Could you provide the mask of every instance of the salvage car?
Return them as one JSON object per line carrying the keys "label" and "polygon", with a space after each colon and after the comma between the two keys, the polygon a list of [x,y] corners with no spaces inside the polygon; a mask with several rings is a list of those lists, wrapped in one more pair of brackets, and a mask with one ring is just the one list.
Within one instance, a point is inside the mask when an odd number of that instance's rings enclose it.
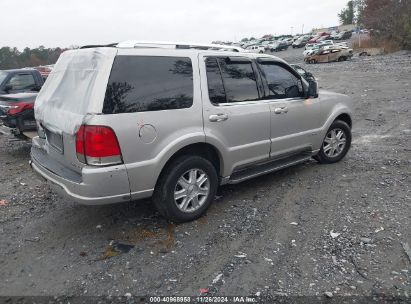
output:
{"label": "salvage car", "polygon": [[292,45],[293,48],[300,48],[305,46],[310,38],[310,36],[303,36],[301,37],[300,37],[293,42]]}
{"label": "salvage car", "polygon": [[36,131],[36,122],[34,116],[34,108],[35,100],[38,94],[37,92],[30,92],[26,93],[21,93],[4,95],[0,95],[0,133],[20,139],[28,139],[28,132],[32,132]]}
{"label": "salvage car", "polygon": [[343,40],[350,39],[352,36],[352,31],[345,31],[341,32],[333,39],[338,40]]}
{"label": "salvage car", "polygon": [[285,42],[281,41],[277,41],[269,45],[269,48],[271,52],[276,52],[289,49],[288,48],[288,44]]}
{"label": "salvage car", "polygon": [[0,94],[5,94],[26,92],[33,91],[39,91],[44,83],[44,79],[39,71],[35,69],[15,69],[13,70],[0,70]]}
{"label": "salvage car", "polygon": [[326,49],[321,49],[313,54],[309,55],[307,55],[304,59],[305,62],[310,63],[322,63],[338,61],[345,61],[349,59],[353,56],[353,50],[351,49],[337,48],[330,48]]}
{"label": "salvage car", "polygon": [[246,51],[254,53],[264,53],[265,49],[266,48],[262,45],[250,45],[245,48]]}
{"label": "salvage car", "polygon": [[214,199],[219,185],[239,183],[249,179],[307,161],[313,157],[321,163],[334,163],[340,161],[347,153],[351,145],[352,101],[347,95],[316,90],[293,68],[283,60],[271,55],[198,49],[196,44],[158,43],[158,47],[145,48],[143,43],[130,41],[107,47],[95,47],[64,52],[55,65],[55,73],[51,74],[36,100],[35,113],[40,135],[33,139],[31,151],[31,167],[49,181],[53,188],[76,202],[92,205],[125,202],[150,197],[159,212],[174,223],[194,220],[204,214]]}

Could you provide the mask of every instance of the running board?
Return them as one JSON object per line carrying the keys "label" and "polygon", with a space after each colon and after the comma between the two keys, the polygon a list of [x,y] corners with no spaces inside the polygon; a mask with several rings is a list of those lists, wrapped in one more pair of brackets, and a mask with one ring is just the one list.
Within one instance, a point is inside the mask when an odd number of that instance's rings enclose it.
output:
{"label": "running board", "polygon": [[234,184],[239,183],[248,179],[252,178],[273,172],[291,166],[305,162],[311,159],[311,153],[305,152],[301,153],[287,157],[267,162],[250,167],[233,173],[230,177],[228,184]]}

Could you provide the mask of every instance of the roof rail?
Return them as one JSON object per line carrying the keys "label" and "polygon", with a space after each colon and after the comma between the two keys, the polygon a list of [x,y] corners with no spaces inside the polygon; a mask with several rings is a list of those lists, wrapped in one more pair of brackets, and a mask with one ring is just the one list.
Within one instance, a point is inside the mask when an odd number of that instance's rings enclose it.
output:
{"label": "roof rail", "polygon": [[202,44],[196,43],[176,42],[154,41],[145,41],[132,40],[128,41],[121,42],[117,44],[117,48],[157,48],[188,49],[211,50],[217,50],[239,52],[246,52],[243,48],[237,46],[214,44]]}
{"label": "roof rail", "polygon": [[119,44],[117,43],[110,43],[112,44],[100,45],[89,45],[81,46],[80,49],[94,48],[99,47],[115,47]]}

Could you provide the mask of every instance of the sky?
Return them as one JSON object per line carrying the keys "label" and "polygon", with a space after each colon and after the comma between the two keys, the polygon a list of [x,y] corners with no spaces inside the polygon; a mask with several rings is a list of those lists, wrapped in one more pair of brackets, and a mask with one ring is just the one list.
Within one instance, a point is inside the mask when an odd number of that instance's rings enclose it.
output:
{"label": "sky", "polygon": [[347,0],[326,0],[318,1],[294,0],[189,0],[23,0],[0,0],[2,11],[0,22],[0,47],[7,46],[16,47],[21,50],[25,47],[33,48],[42,45],[49,47],[68,47],[73,45],[104,44],[129,40],[153,40],[209,43],[216,40],[233,41],[246,37],[260,37],[266,34],[294,34],[309,31],[313,28],[325,27],[338,25],[338,13],[346,6]]}

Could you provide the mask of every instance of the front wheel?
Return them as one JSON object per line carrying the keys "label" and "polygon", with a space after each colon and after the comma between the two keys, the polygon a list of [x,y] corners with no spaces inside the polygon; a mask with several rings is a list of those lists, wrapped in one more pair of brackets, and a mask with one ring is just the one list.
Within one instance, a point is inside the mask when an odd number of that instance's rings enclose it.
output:
{"label": "front wheel", "polygon": [[218,185],[218,177],[215,167],[206,159],[200,156],[186,155],[176,159],[167,166],[159,179],[153,194],[153,201],[160,214],[172,221],[178,223],[191,221],[200,217],[208,208],[215,197]]}
{"label": "front wheel", "polygon": [[351,134],[351,130],[347,123],[339,120],[335,120],[332,124],[328,130],[326,135],[323,141],[321,148],[319,152],[314,158],[321,163],[329,164],[330,163],[334,163],[340,161],[347,153],[350,147],[352,135]]}

